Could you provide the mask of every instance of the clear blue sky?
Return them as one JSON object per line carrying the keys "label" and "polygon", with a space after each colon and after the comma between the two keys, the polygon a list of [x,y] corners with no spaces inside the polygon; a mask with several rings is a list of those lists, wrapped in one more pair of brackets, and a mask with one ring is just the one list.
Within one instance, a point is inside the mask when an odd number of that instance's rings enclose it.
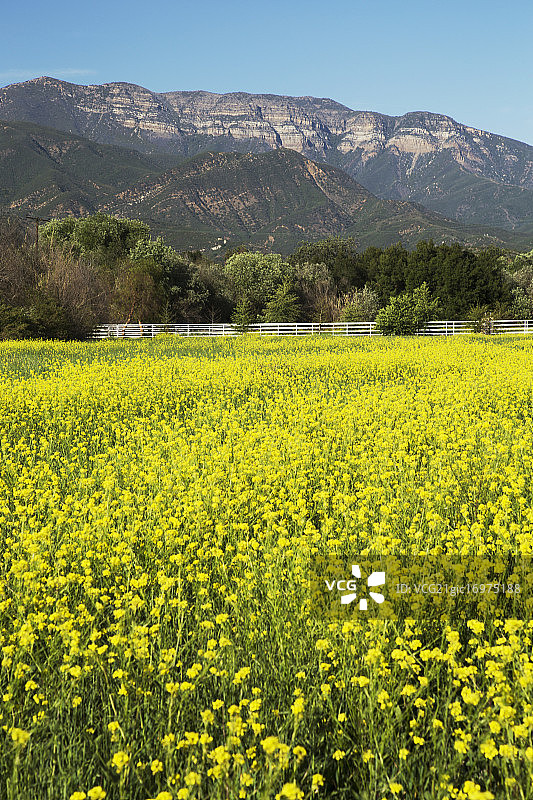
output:
{"label": "clear blue sky", "polygon": [[529,0],[449,0],[437,4],[429,0],[275,0],[240,2],[236,0],[151,0],[95,0],[86,4],[63,0],[6,2],[1,15],[0,42],[0,86],[44,75],[84,84],[126,81],[157,91],[202,89],[215,92],[246,92],[329,97],[357,110],[373,110],[393,115],[421,109],[450,115],[461,122],[533,144],[533,60],[530,53],[533,30],[533,2]]}

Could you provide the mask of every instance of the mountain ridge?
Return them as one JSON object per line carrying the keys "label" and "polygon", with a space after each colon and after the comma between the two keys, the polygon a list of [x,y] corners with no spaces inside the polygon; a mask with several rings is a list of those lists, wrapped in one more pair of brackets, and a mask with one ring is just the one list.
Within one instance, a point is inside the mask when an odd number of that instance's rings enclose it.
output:
{"label": "mountain ridge", "polygon": [[317,162],[290,149],[279,148],[258,153],[203,152],[187,158],[158,153],[149,155],[119,146],[99,144],[79,136],[25,122],[0,122],[0,212],[19,215],[34,214],[44,217],[91,214],[101,211],[117,216],[138,218],[148,223],[155,235],[161,234],[179,250],[201,249],[218,251],[242,242],[259,249],[288,253],[303,240],[314,240],[336,235],[353,236],[361,246],[385,246],[401,240],[406,246],[414,246],[419,239],[433,237],[438,241],[459,242],[474,246],[527,247],[529,242],[510,231],[464,226],[415,204],[379,199],[343,171],[322,161]]}
{"label": "mountain ridge", "polygon": [[32,122],[79,135],[102,144],[111,144],[135,149],[146,154],[165,153],[186,157],[204,150],[258,152],[287,147],[318,161],[324,161],[340,168],[383,200],[411,200],[463,223],[496,226],[514,230],[533,225],[533,146],[460,123],[449,116],[427,111],[408,112],[397,117],[372,111],[355,111],[329,98],[298,97],[240,92],[223,94],[198,90],[156,93],[127,81],[85,86],[49,77],[42,77],[0,88],[0,119]]}
{"label": "mountain ridge", "polygon": [[[11,163],[11,173],[20,172],[18,193],[4,163],[0,203],[48,209],[52,213],[89,213],[106,208],[115,214],[132,203],[156,223],[155,206],[162,203],[172,210],[175,219],[186,214],[172,175],[166,178],[173,194],[163,202],[164,190],[157,187],[158,175],[205,151],[256,155],[285,150],[294,151],[314,164],[310,171],[321,178],[320,203],[333,203],[329,211],[344,231],[348,225],[342,204],[351,207],[362,186],[383,205],[372,205],[380,220],[374,219],[376,238],[382,237],[383,216],[414,215],[418,220],[400,225],[398,237],[406,230],[444,229],[446,234],[478,243],[485,238],[524,247],[533,227],[533,147],[458,123],[449,116],[428,112],[409,112],[400,118],[369,111],[354,111],[330,98],[296,97],[240,92],[221,94],[200,90],[157,93],[127,82],[83,86],[44,76],[0,89],[0,118],[4,139],[3,158]],[[259,160],[264,180],[274,179],[277,193],[286,191],[302,214],[313,177],[309,170],[304,181],[300,166],[293,162],[290,170],[300,170],[299,184],[305,197],[296,195],[293,184],[284,183],[273,162]],[[35,150],[40,136],[48,149],[72,148],[74,156],[44,163]],[[216,174],[218,191],[226,179],[233,188],[225,197],[233,209],[237,190],[230,175]],[[62,201],[54,206],[45,182],[36,180],[41,169]],[[151,209],[134,186],[144,182],[155,199]],[[338,176],[322,171],[320,165],[342,171],[353,182],[347,190]],[[247,163],[229,159],[222,163],[245,174]],[[267,187],[253,186],[258,202],[266,202]],[[34,163],[32,178],[20,164]],[[63,133],[66,138],[52,142],[54,131]],[[9,160],[9,140],[18,155]],[[198,205],[197,217],[205,218],[204,209]],[[38,194],[29,201],[31,185]],[[188,181],[185,167],[179,180]],[[36,126],[33,133],[20,126]],[[198,171],[200,161],[188,168]],[[222,232],[218,221],[213,230]],[[338,194],[328,199],[329,190]]]}

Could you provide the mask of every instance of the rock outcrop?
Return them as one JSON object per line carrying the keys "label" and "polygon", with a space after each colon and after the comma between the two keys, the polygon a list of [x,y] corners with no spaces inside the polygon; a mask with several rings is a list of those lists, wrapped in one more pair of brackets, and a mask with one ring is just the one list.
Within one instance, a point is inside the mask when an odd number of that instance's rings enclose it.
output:
{"label": "rock outcrop", "polygon": [[428,112],[412,112],[397,118],[370,111],[354,111],[330,99],[241,93],[217,94],[204,91],[177,91],[157,93],[129,83],[112,83],[99,86],[82,86],[44,77],[0,89],[0,119],[32,122],[76,134],[100,143],[127,146],[145,153],[164,152],[191,156],[202,150],[256,152],[288,147],[308,157],[340,167],[378,196],[397,200],[410,199],[465,222],[496,224],[513,228],[522,225],[533,198],[533,146],[463,125],[447,116]]}

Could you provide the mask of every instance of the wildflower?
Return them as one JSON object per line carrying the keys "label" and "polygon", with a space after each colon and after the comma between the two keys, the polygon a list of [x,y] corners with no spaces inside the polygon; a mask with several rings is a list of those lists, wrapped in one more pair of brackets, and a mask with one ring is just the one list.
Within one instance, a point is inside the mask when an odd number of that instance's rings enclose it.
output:
{"label": "wildflower", "polygon": [[293,752],[299,763],[307,754],[307,752],[304,747],[300,746],[297,746],[293,748]]}
{"label": "wildflower", "polygon": [[130,760],[129,756],[126,752],[122,751],[118,751],[113,757],[111,763],[119,774],[126,767]]}
{"label": "wildflower", "polygon": [[89,800],[102,800],[106,797],[106,793],[104,789],[99,785],[90,789],[87,794]]}
{"label": "wildflower", "polygon": [[498,755],[498,750],[493,739],[488,739],[480,745],[480,751],[486,758],[490,760]]}
{"label": "wildflower", "polygon": [[465,686],[462,690],[461,695],[465,703],[473,705],[477,705],[481,697],[481,693],[478,691],[472,691],[469,687]]}
{"label": "wildflower", "polygon": [[197,772],[191,771],[185,776],[184,780],[187,786],[190,787],[197,785],[200,785],[201,781],[201,777]]}
{"label": "wildflower", "polygon": [[502,744],[499,748],[499,754],[506,758],[515,758],[517,753],[517,749],[515,746],[508,744]]}
{"label": "wildflower", "polygon": [[463,786],[463,791],[466,796],[470,800],[494,800],[494,796],[491,792],[487,791],[481,791],[480,785],[476,784],[472,781],[466,781]]}
{"label": "wildflower", "polygon": [[324,780],[323,776],[319,773],[315,773],[312,777],[312,783],[311,788],[313,792],[319,791],[317,790],[324,785]]}
{"label": "wildflower", "polygon": [[292,714],[297,717],[302,715],[305,707],[305,703],[304,699],[300,695],[291,706]]}
{"label": "wildflower", "polygon": [[280,800],[282,798],[286,798],[286,800],[303,800],[305,794],[298,788],[297,784],[293,782],[284,784],[279,794],[276,795],[276,800]]}
{"label": "wildflower", "polygon": [[30,733],[19,728],[15,727],[11,729],[10,734],[13,742],[18,746],[22,748],[26,745],[30,737]]}
{"label": "wildflower", "polygon": [[278,737],[270,736],[261,741],[262,747],[268,755],[271,755],[279,748],[280,744]]}

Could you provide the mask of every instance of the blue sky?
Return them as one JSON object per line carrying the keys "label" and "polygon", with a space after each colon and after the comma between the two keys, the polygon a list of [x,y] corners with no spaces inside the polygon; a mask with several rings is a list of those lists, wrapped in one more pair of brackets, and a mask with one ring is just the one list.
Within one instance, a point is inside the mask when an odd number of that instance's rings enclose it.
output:
{"label": "blue sky", "polygon": [[211,0],[183,1],[96,0],[85,5],[61,0],[12,2],[1,11],[0,86],[44,75],[84,84],[126,81],[157,91],[202,89],[215,92],[239,91],[329,97],[357,110],[372,110],[394,115],[422,109],[446,114],[464,123],[533,144],[533,62],[530,52],[533,29],[533,3],[529,0],[450,0],[436,4],[428,0],[268,0],[259,3]]}

